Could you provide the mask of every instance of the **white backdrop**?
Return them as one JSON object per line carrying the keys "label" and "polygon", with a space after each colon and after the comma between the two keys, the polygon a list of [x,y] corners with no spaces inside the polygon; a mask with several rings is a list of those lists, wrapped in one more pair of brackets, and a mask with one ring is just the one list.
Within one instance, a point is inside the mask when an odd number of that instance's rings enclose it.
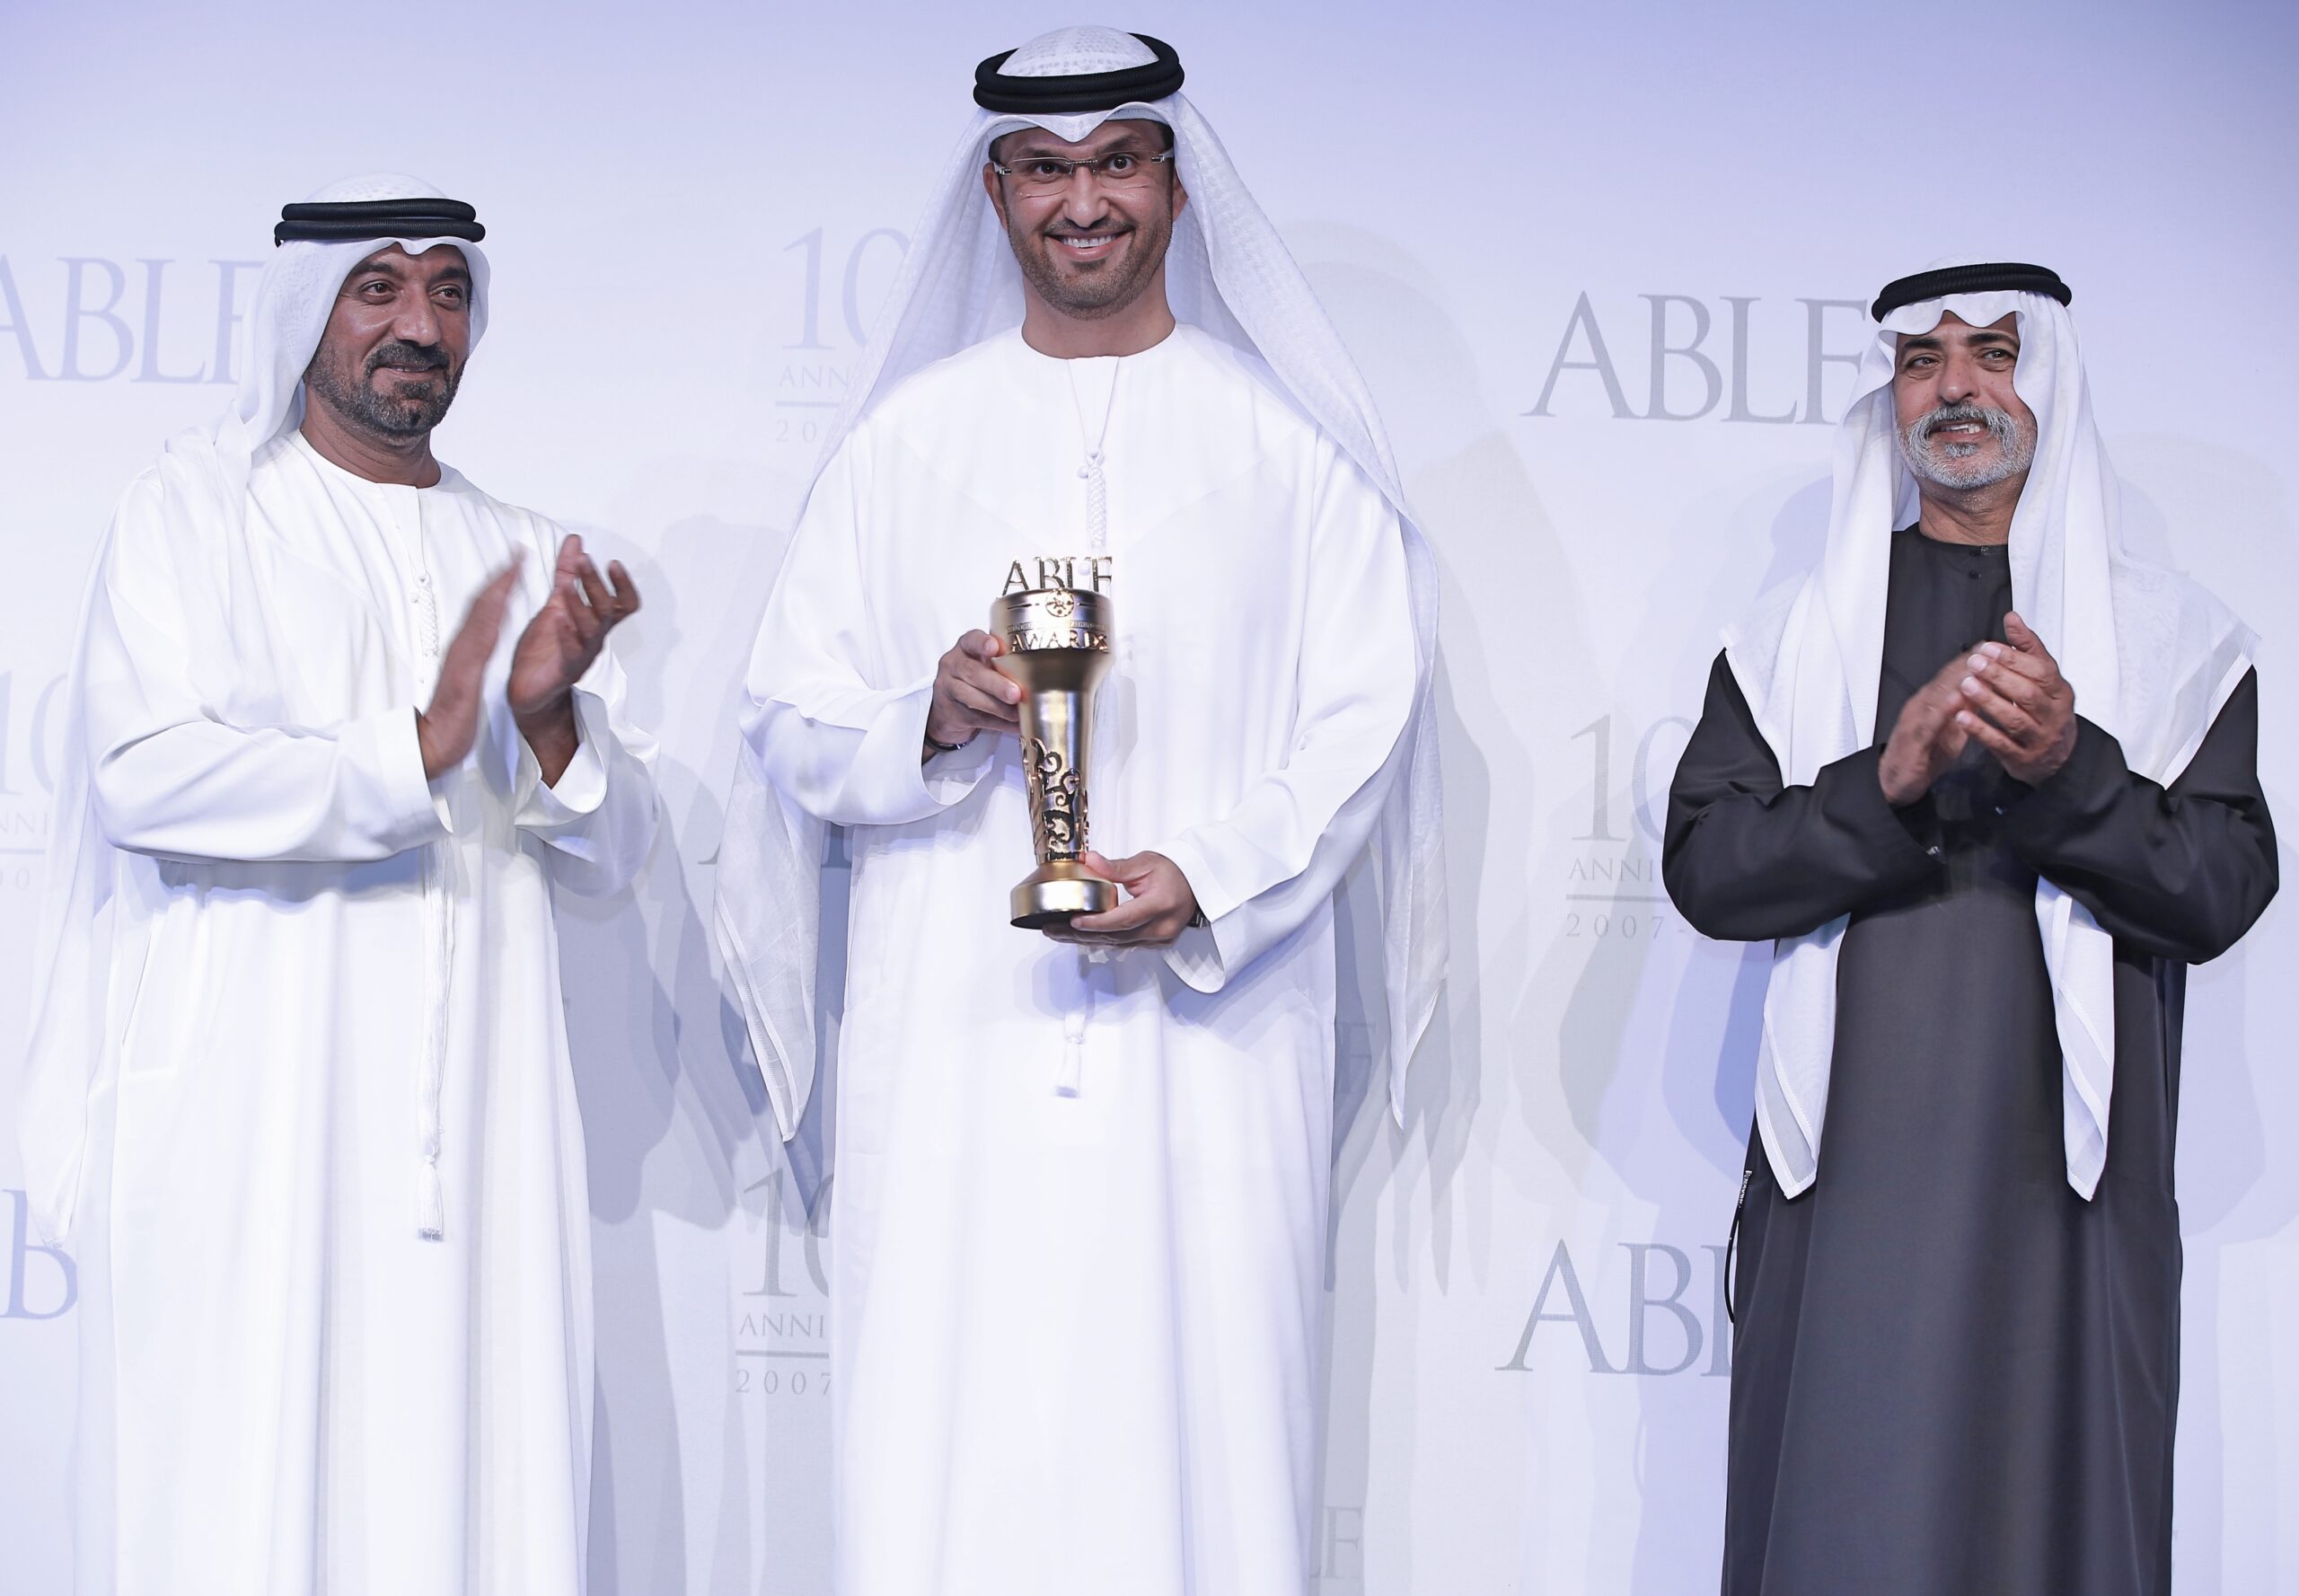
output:
{"label": "white backdrop", "polygon": [[[12,1101],[67,633],[88,551],[120,489],[172,431],[225,402],[232,336],[281,203],[353,171],[404,168],[478,204],[497,273],[492,325],[441,447],[488,489],[582,527],[636,571],[648,605],[620,639],[640,713],[662,730],[669,826],[633,902],[563,911],[570,1014],[589,1149],[599,1313],[596,1592],[823,1592],[828,1370],[820,1254],[730,1043],[702,930],[730,758],[734,681],[824,420],[935,172],[965,119],[973,62],[1057,22],[1105,20],[1161,35],[1368,370],[1446,576],[1442,717],[1452,847],[1454,971],[1440,1036],[1422,1054],[1403,1132],[1370,1107],[1361,1033],[1344,1037],[1352,1126],[1339,1149],[1319,1594],[1697,1593],[1715,1581],[1728,1357],[1716,1274],[1746,1130],[1762,954],[1698,939],[1670,913],[1656,869],[1661,799],[1725,618],[1816,552],[1827,513],[1827,450],[1875,288],[1940,255],[1971,249],[2052,265],[2071,281],[2130,536],[2198,573],[2262,630],[2266,781],[2299,825],[2287,615],[2298,589],[2291,383],[2299,24],[2286,6],[2005,5],[1974,11],[1779,5],[1215,4],[1154,0],[1099,18],[1023,4],[559,5],[469,13],[258,5],[64,7],[28,4],[0,29],[0,1102]],[[2188,1250],[2175,1581],[2183,1596],[2299,1587],[2299,1084],[2291,1070],[2293,914],[2278,904],[2240,950],[2195,977],[2180,1162]],[[12,1126],[0,1115],[0,1592],[68,1590],[64,1493],[74,1362],[71,1265],[27,1238]]]}

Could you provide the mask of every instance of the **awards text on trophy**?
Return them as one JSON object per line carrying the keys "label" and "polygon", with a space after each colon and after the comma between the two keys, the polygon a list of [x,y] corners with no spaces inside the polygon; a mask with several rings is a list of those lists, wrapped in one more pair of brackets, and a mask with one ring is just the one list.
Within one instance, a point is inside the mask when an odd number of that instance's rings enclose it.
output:
{"label": "awards text on trophy", "polygon": [[1094,691],[1110,668],[1111,601],[1102,593],[1068,587],[1049,587],[1006,594],[993,604],[990,628],[1004,647],[995,666],[1022,686],[1018,727],[1037,867],[1012,889],[1009,904],[1012,924],[1035,930],[1067,922],[1074,914],[1101,913],[1118,904],[1117,886],[1088,872],[1079,860],[1088,843],[1087,772]]}

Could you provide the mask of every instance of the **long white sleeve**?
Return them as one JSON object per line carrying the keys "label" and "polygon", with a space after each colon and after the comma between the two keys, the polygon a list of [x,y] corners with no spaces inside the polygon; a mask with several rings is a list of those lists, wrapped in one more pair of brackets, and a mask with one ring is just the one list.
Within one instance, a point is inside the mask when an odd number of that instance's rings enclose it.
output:
{"label": "long white sleeve", "polygon": [[745,682],[750,701],[743,728],[770,781],[800,807],[823,821],[841,824],[900,824],[925,818],[963,798],[989,770],[991,737],[920,764],[933,677],[886,683],[868,643],[868,600],[856,549],[856,475],[865,471],[863,434],[856,434],[818,480],[768,604]]}
{"label": "long white sleeve", "polygon": [[123,850],[189,860],[370,860],[382,859],[447,833],[445,814],[426,780],[411,702],[327,727],[229,725],[197,687],[189,664],[194,631],[182,616],[156,485],[140,484],[123,501],[93,598],[78,682],[95,811],[106,838]]}
{"label": "long white sleeve", "polygon": [[577,748],[556,784],[545,784],[533,753],[521,740],[517,783],[521,798],[514,824],[550,845],[552,879],[585,895],[603,895],[619,890],[630,881],[650,851],[659,819],[652,772],[656,743],[626,719],[624,675],[611,653],[603,652],[572,693],[578,736]]}
{"label": "long white sleeve", "polygon": [[1196,990],[1211,992],[1301,926],[1330,895],[1370,836],[1392,781],[1398,780],[1415,686],[1415,648],[1402,533],[1395,513],[1343,458],[1326,472],[1313,533],[1292,749],[1285,763],[1253,781],[1224,817],[1188,828],[1155,849],[1173,860],[1189,881],[1209,925],[1185,932],[1166,953],[1175,972]]}
{"label": "long white sleeve", "polygon": [[[577,748],[555,784],[543,783],[539,764],[504,705],[497,709],[498,734],[516,745],[514,825],[548,844],[552,880],[583,895],[606,895],[625,886],[646,860],[658,826],[659,801],[652,772],[658,744],[629,719],[627,681],[611,638],[571,692],[577,733]],[[536,574],[535,607],[548,601],[550,578],[565,529],[531,513],[525,516],[533,541],[530,569]]]}

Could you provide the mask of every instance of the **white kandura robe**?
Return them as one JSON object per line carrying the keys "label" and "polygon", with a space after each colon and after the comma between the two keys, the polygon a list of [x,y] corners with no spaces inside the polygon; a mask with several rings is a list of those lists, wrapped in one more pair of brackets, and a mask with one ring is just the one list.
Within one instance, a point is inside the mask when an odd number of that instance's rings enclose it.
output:
{"label": "white kandura robe", "polygon": [[[852,874],[832,1216],[839,1596],[1273,1596],[1304,1591],[1315,1495],[1336,987],[1333,888],[1366,841],[1396,768],[1416,680],[1405,551],[1396,516],[1341,451],[1282,399],[1264,367],[1186,325],[1141,356],[1064,363],[1005,333],[925,370],[892,392],[858,428],[819,480],[764,620],[750,674],[747,733],[771,780],[816,816],[849,826]],[[938,656],[986,618],[1016,560],[1089,555],[1083,438],[1105,416],[1115,665],[1098,694],[1088,783],[1092,843],[1112,857],[1156,849],[1183,869],[1211,921],[1166,953],[1130,949],[1104,963],[1008,923],[1008,892],[1034,863],[1016,738],[988,735],[920,768],[921,738]],[[1074,1045],[1078,1094],[1056,1092]]]}
{"label": "white kandura robe", "polygon": [[[286,705],[278,729],[223,723],[186,673],[183,569],[201,556],[172,545],[152,474],[125,496],[91,612],[83,704],[98,818],[120,856],[109,1052],[92,1094],[78,1237],[85,1271],[79,1470],[80,1591],[107,1596],[505,1596],[577,1592],[584,1559],[593,1397],[586,1184],[562,1013],[551,889],[613,890],[642,862],[655,829],[650,742],[621,719],[622,675],[604,655],[576,692],[582,747],[555,789],[545,786],[500,697],[513,643],[547,590],[559,529],[483,494],[451,470],[430,489],[371,483],[326,463],[294,431],[259,449],[249,484],[246,541]],[[526,563],[489,678],[489,718],[469,760],[427,784],[414,721],[472,595],[519,548]],[[418,1212],[436,1193],[444,1235],[420,1237]]]}

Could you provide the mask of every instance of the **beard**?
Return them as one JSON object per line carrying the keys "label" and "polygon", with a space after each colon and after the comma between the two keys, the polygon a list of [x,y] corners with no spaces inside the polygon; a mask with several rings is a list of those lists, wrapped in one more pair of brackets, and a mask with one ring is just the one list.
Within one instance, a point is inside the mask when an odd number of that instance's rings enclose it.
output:
{"label": "beard", "polygon": [[1007,230],[1016,260],[1027,283],[1039,297],[1057,312],[1078,320],[1093,321],[1117,314],[1136,302],[1154,281],[1170,244],[1173,223],[1169,208],[1135,220],[1131,224],[1132,241],[1122,260],[1102,262],[1095,269],[1071,274],[1061,272],[1053,257],[1062,246],[1043,233],[1009,219]]}
{"label": "beard", "polygon": [[[2037,439],[2034,421],[2018,419],[2005,410],[1969,403],[1939,406],[1899,430],[1897,436],[1901,457],[1910,472],[1921,480],[1949,489],[1975,489],[1995,485],[2027,472],[2032,463]],[[1997,446],[1992,455],[1983,452],[1981,438],[1937,439],[1934,435],[1942,428],[1963,423],[1979,423]]]}
{"label": "beard", "polygon": [[[322,347],[304,375],[307,390],[352,428],[399,440],[427,434],[444,419],[458,389],[461,375],[440,348],[392,340],[376,348],[366,358],[355,380]],[[397,392],[386,396],[374,384],[375,374],[387,367],[431,373],[424,383],[399,384]]]}

